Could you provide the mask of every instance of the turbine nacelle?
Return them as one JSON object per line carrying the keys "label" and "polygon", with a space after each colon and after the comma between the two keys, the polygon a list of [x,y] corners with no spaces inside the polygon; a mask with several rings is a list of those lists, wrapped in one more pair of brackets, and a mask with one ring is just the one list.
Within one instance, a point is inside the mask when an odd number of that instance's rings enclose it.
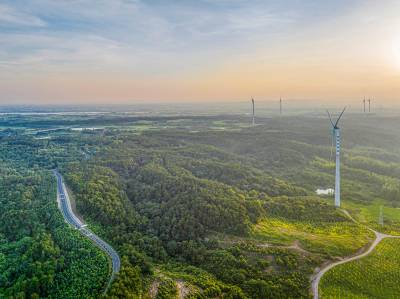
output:
{"label": "turbine nacelle", "polygon": [[346,109],[346,108],[345,106],[343,110],[340,114],[335,123],[334,123],[330,114],[328,110],[327,109],[327,113],[329,117],[329,119],[332,125],[333,129],[339,129],[338,124],[340,120]]}

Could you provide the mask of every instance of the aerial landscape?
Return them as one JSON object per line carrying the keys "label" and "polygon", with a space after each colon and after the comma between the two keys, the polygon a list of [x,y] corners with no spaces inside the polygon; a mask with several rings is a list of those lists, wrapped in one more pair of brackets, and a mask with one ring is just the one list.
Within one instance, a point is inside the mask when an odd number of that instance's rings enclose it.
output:
{"label": "aerial landscape", "polygon": [[250,1],[187,1],[91,0],[63,1],[35,0],[7,1],[0,4],[0,298],[95,298],[188,299],[348,298],[373,299],[400,298],[400,24],[397,14],[400,4],[396,1]]}

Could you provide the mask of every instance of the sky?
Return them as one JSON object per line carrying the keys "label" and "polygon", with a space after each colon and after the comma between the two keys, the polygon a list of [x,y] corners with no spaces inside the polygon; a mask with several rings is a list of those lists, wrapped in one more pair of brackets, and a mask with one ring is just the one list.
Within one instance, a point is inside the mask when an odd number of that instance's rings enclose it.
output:
{"label": "sky", "polygon": [[367,1],[349,0],[324,1],[302,0],[259,1],[233,0],[189,0],[183,1],[149,0],[1,0],[0,5],[0,104],[122,104],[142,102],[189,102],[243,101],[252,97],[264,101],[280,98],[328,101],[356,101],[366,96],[387,103],[400,103],[400,0]]}

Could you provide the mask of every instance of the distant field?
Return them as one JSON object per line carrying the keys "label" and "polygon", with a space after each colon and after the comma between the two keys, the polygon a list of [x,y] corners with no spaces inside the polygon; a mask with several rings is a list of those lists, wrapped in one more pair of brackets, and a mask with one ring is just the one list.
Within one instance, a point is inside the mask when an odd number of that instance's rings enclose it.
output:
{"label": "distant field", "polygon": [[[400,235],[400,208],[391,207],[386,204],[383,200],[377,200],[372,203],[367,205],[350,202],[344,203],[344,207],[360,222],[365,224],[379,231],[390,234],[396,235]],[[379,220],[380,216],[381,207],[382,205],[383,222],[383,226],[379,224]]]}
{"label": "distant field", "polygon": [[333,256],[345,256],[353,253],[367,244],[373,237],[372,233],[365,229],[351,222],[323,223],[314,223],[287,221],[283,219],[269,218],[258,222],[254,227],[254,236],[258,239],[277,244],[284,244],[291,245],[294,241],[299,240],[302,247],[308,251],[326,254]]}
{"label": "distant field", "polygon": [[389,298],[399,298],[400,290],[400,239],[385,239],[378,245],[371,255],[365,258],[341,265],[335,267],[328,272],[322,278],[320,286],[320,292],[321,298],[372,298],[376,299],[380,298],[384,299]]}

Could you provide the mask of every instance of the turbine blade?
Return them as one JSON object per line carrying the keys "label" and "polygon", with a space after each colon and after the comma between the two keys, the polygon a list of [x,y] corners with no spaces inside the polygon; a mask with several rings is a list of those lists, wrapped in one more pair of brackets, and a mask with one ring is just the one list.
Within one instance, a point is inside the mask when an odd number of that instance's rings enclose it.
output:
{"label": "turbine blade", "polygon": [[339,122],[339,121],[344,113],[346,109],[346,107],[344,107],[343,111],[342,111],[337,120],[334,126],[336,128]]}
{"label": "turbine blade", "polygon": [[330,121],[333,127],[334,127],[334,123],[333,122],[330,114],[328,110],[326,110],[327,113]]}

